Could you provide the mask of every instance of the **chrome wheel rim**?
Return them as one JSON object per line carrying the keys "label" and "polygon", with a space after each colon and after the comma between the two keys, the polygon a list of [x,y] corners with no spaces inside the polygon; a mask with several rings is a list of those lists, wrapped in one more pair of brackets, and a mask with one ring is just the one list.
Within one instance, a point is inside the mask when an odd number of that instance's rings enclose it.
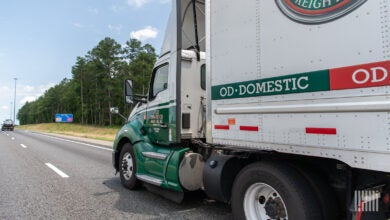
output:
{"label": "chrome wheel rim", "polygon": [[133,173],[133,159],[130,153],[128,152],[126,152],[123,157],[122,160],[122,170],[123,176],[125,180],[130,180]]}
{"label": "chrome wheel rim", "polygon": [[278,192],[272,187],[267,184],[263,183],[255,183],[250,186],[247,190],[245,194],[244,201],[244,208],[246,219],[250,220],[254,219],[267,220],[287,220],[288,216],[286,206],[282,198]]}

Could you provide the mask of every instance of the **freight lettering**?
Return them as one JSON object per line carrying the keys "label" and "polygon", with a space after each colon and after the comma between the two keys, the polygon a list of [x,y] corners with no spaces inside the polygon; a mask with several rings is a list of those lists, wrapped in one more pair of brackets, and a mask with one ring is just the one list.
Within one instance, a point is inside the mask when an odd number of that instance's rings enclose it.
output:
{"label": "freight lettering", "polygon": [[329,80],[329,70],[321,70],[317,71],[275,77],[259,79],[250,81],[238,82],[222,85],[212,86],[212,100],[228,99],[243,98],[263,96],[281,95],[286,94],[302,93],[323,91],[327,91],[330,89]]}
{"label": "freight lettering", "polygon": [[302,8],[309,9],[319,9],[331,7],[343,1],[339,0],[301,0],[295,0],[294,3],[296,5]]}
{"label": "freight lettering", "polygon": [[383,81],[387,78],[388,74],[387,70],[385,68],[381,67],[376,67],[369,69],[372,71],[369,71],[365,69],[359,69],[354,72],[352,76],[352,79],[354,83],[359,84],[364,84],[370,81],[371,83],[375,83]]}
{"label": "freight lettering", "polygon": [[390,78],[389,74],[390,68],[390,61],[379,62],[359,65],[354,66],[344,67],[333,69],[330,70],[330,81],[331,89],[334,90],[347,89],[362,88],[380,86],[386,86],[390,85]]}
{"label": "freight lettering", "polygon": [[264,95],[268,93],[275,93],[294,92],[298,90],[303,91],[309,88],[310,84],[309,83],[309,76],[301,76],[301,77],[281,79],[265,81],[249,83],[244,84],[240,84],[236,86],[232,86],[220,87],[219,94],[221,98],[236,96],[256,95],[258,96]]}
{"label": "freight lettering", "polygon": [[293,20],[300,22],[311,24],[316,24],[325,22],[329,22],[333,20],[337,19],[347,14],[361,5],[368,1],[366,0],[275,0],[276,4],[278,5],[280,10],[287,16]]}

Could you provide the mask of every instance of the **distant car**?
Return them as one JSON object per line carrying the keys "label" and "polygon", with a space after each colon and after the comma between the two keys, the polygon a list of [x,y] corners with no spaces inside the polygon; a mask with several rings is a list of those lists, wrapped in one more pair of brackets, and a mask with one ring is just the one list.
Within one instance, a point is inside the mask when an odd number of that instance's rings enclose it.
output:
{"label": "distant car", "polygon": [[8,119],[4,121],[2,125],[2,129],[0,130],[4,131],[6,130],[10,131],[13,131],[14,129],[14,124],[12,120],[10,119]]}

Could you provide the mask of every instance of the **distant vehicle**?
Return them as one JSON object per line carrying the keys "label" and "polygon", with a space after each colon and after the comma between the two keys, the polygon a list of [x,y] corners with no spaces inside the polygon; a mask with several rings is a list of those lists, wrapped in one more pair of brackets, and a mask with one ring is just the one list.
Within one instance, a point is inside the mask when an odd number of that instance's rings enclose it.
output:
{"label": "distant vehicle", "polygon": [[13,131],[14,129],[14,124],[12,120],[10,119],[8,119],[4,121],[2,125],[2,129],[0,130],[4,131],[6,130],[10,131]]}

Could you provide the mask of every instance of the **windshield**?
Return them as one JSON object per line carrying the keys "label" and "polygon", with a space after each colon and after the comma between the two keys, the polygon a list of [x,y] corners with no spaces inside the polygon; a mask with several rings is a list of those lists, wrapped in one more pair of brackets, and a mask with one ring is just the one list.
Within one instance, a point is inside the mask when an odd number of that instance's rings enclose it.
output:
{"label": "windshield", "polygon": [[13,124],[13,121],[10,119],[8,119],[4,121],[4,124]]}

